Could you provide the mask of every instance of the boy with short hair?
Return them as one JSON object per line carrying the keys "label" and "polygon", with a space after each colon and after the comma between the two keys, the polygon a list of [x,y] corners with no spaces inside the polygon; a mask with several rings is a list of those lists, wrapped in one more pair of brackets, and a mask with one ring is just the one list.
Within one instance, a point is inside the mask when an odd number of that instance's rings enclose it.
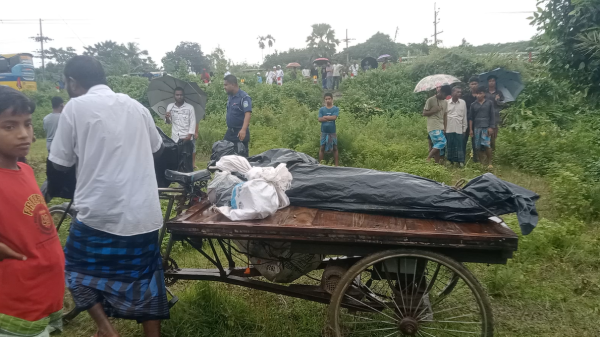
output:
{"label": "boy with short hair", "polygon": [[0,86],[0,182],[0,207],[0,293],[0,336],[19,336],[48,337],[50,332],[62,329],[62,312],[65,283],[64,278],[65,261],[63,251],[49,211],[35,179],[32,168],[26,164],[18,162],[18,158],[25,157],[28,153],[33,139],[32,114],[35,109],[34,104],[25,96],[12,88]]}
{"label": "boy with short hair", "polygon": [[325,107],[321,107],[319,111],[318,121],[321,123],[321,136],[319,158],[320,163],[324,158],[324,152],[333,152],[335,166],[338,166],[339,162],[339,157],[337,143],[336,125],[335,122],[339,114],[339,108],[333,105],[333,95],[329,93],[324,94],[325,103]]}
{"label": "boy with short hair", "polygon": [[492,169],[492,156],[491,139],[494,134],[494,128],[496,124],[494,109],[493,104],[490,100],[486,99],[486,88],[482,86],[479,86],[476,92],[478,100],[471,104],[471,114],[469,118],[470,134],[473,140],[473,143],[479,157],[479,161],[483,164],[484,152],[487,159],[488,169]]}

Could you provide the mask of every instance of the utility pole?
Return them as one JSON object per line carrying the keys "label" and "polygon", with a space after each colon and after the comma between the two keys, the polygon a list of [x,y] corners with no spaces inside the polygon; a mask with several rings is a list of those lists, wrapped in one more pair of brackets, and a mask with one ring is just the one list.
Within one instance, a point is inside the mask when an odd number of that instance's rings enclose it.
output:
{"label": "utility pole", "polygon": [[439,7],[438,9],[435,2],[434,5],[434,35],[431,36],[434,37],[434,45],[437,46],[438,42],[438,35],[443,33],[443,31],[437,31],[437,25],[439,24],[440,20],[438,17],[439,13]]}
{"label": "utility pole", "polygon": [[396,41],[397,36],[399,28],[398,25],[395,32],[394,41],[395,43]]}
{"label": "utility pole", "polygon": [[[346,49],[348,48],[349,44],[349,42],[355,40],[354,38],[348,38],[348,29],[346,29],[346,38],[342,40],[346,43]],[[350,64],[349,59],[349,53],[347,53],[347,64]]]}
{"label": "utility pole", "polygon": [[34,37],[29,38],[37,42],[40,42],[41,46],[40,55],[41,53],[42,63],[42,80],[45,80],[45,57],[44,46],[44,42],[48,42],[54,40],[50,38],[43,35],[42,24],[42,19],[39,19],[40,32],[39,35]]}
{"label": "utility pole", "polygon": [[40,29],[40,37],[41,47],[42,67],[42,81],[45,81],[45,62],[44,43],[44,38],[42,30],[42,20],[40,17],[39,21]]}

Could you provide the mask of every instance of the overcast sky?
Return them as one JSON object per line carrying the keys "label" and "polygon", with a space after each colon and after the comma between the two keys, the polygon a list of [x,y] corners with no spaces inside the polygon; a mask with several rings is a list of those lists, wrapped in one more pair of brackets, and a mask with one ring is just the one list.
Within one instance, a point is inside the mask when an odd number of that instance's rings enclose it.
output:
{"label": "overcast sky", "polygon": [[[422,1],[391,0],[369,1],[307,0],[298,2],[267,0],[245,1],[197,1],[183,0],[159,2],[155,1],[109,0],[94,2],[67,0],[27,0],[27,6],[0,12],[0,20],[30,19],[48,19],[43,25],[43,34],[54,39],[46,47],[73,47],[80,53],[84,46],[110,39],[122,43],[133,41],[148,51],[158,64],[166,52],[174,49],[180,41],[199,42],[204,53],[209,53],[218,46],[224,49],[226,56],[234,62],[257,63],[261,61],[261,51],[258,47],[257,36],[272,34],[276,41],[273,49],[282,50],[306,47],[306,37],[311,33],[311,25],[317,23],[329,23],[340,40],[345,38],[346,28],[350,38],[356,38],[350,45],[363,42],[378,31],[393,37],[398,26],[397,43],[419,43],[433,34],[434,1]],[[463,38],[475,45],[529,40],[536,32],[526,19],[535,9],[536,0],[437,0],[440,20],[439,28],[444,47],[457,46]],[[39,24],[34,21],[0,21],[0,53],[34,52],[40,45],[28,38],[39,34]],[[337,49],[342,50],[343,42]]]}

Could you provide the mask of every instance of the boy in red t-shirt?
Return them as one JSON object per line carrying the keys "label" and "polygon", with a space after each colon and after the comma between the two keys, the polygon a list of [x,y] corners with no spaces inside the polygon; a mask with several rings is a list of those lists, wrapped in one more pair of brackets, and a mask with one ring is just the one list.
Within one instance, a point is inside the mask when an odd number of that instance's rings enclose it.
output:
{"label": "boy in red t-shirt", "polygon": [[34,104],[23,94],[9,87],[0,86],[0,254],[0,336],[20,336],[47,337],[50,332],[61,328],[61,315],[65,285],[64,278],[65,261],[61,245],[50,214],[36,182],[32,168],[26,164],[17,162],[17,158],[24,157],[28,154],[32,142],[33,132],[31,115],[35,108]]}

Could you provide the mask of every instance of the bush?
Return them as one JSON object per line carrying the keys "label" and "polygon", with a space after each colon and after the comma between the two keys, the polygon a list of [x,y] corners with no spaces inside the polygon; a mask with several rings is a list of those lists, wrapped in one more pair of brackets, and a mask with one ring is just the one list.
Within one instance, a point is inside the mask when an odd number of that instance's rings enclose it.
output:
{"label": "bush", "polygon": [[112,76],[108,76],[107,79],[108,85],[114,92],[127,94],[127,95],[136,100],[146,107],[150,108],[147,95],[148,86],[149,82],[147,78],[141,77],[132,77]]}
{"label": "bush", "polygon": [[385,70],[372,70],[361,74],[357,77],[342,82],[343,97],[339,101],[339,105],[344,107],[347,111],[359,115],[369,114],[368,115],[378,114],[382,111],[393,113],[409,113],[420,112],[428,95],[426,93],[418,94],[412,93],[417,82],[411,79],[405,67],[398,65],[393,65]]}

